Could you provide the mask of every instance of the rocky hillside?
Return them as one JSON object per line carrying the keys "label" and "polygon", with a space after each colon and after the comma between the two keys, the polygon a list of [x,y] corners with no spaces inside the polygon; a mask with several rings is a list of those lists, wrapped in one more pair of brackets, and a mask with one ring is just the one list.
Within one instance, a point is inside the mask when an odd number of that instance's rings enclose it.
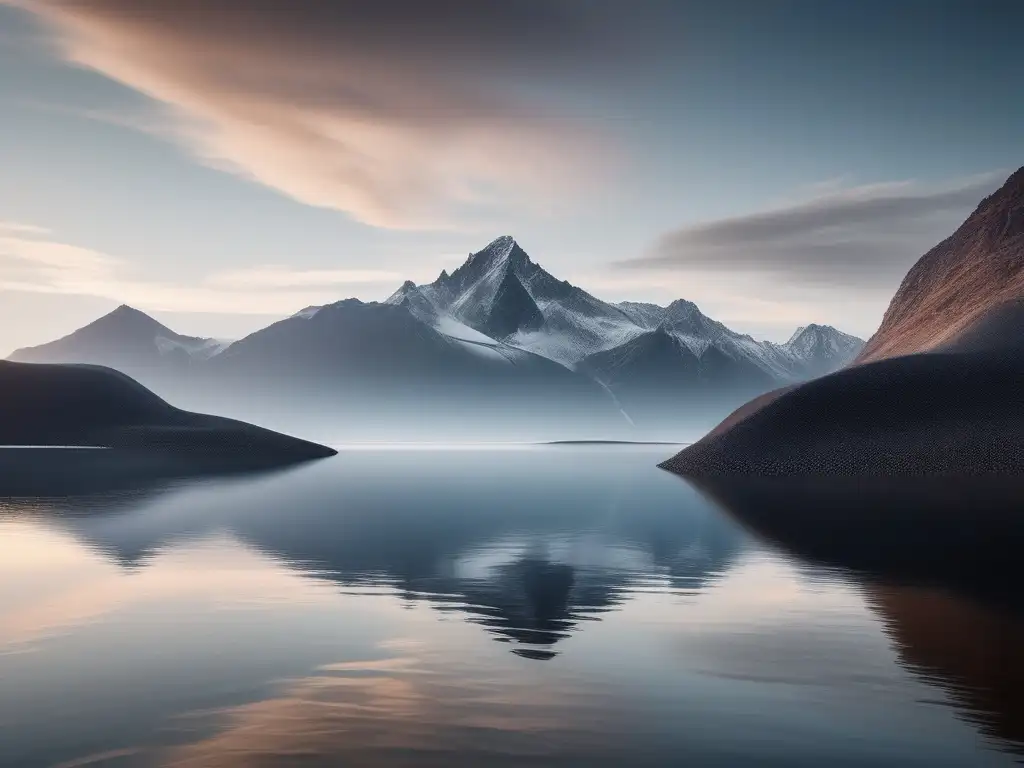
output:
{"label": "rocky hillside", "polygon": [[1024,297],[1024,168],[1020,168],[997,192],[981,202],[976,210],[953,234],[922,257],[907,274],[889,307],[878,331],[868,342],[856,361],[863,362],[933,349],[953,340],[979,319],[1003,303]]}

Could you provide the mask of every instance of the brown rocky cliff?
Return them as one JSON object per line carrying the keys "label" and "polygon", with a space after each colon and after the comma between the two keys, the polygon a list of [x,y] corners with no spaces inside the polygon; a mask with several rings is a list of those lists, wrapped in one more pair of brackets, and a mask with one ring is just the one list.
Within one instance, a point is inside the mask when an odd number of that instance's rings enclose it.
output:
{"label": "brown rocky cliff", "polygon": [[997,192],[981,202],[973,214],[949,237],[923,256],[910,270],[890,304],[879,329],[868,342],[854,363],[860,363],[933,349],[953,339],[988,312],[1008,301],[1024,298],[1024,168],[1020,168]]}

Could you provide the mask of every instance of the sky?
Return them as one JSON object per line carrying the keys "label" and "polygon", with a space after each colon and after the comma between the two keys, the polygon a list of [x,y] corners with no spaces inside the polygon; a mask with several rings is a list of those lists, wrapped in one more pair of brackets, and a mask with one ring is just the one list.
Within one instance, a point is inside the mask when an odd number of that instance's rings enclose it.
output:
{"label": "sky", "polygon": [[669,301],[683,297],[736,330],[779,342],[810,321],[869,337],[908,267],[956,226],[1023,161],[1024,63],[1018,52],[1024,5],[1013,0],[862,0],[852,3],[805,0],[516,0],[23,0],[0,0],[0,355],[68,333],[123,302],[148,312],[181,333],[234,339],[306,306],[352,297],[382,301],[406,279],[428,282],[501,234],[511,234],[543,267],[607,300]]}

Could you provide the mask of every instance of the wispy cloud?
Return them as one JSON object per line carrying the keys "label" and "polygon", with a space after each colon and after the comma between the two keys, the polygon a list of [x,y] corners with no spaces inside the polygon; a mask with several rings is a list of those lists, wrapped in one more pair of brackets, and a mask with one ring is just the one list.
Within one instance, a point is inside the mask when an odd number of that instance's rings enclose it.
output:
{"label": "wispy cloud", "polygon": [[261,289],[302,288],[402,281],[401,275],[396,272],[380,270],[351,270],[347,269],[327,270],[298,270],[280,265],[266,265],[238,270],[224,271],[213,275],[206,281],[208,285],[237,289]]}
{"label": "wispy cloud", "polygon": [[485,211],[514,202],[550,209],[594,171],[594,157],[610,157],[589,126],[542,93],[551,80],[613,65],[623,34],[603,16],[569,0],[518,0],[514,3],[471,0],[338,0],[331,3],[211,0],[0,0],[32,11],[53,25],[66,58],[130,86],[173,110],[175,121],[129,121],[165,135],[169,128],[204,161],[279,190],[305,203],[345,211],[363,222],[390,227],[432,227],[449,223],[460,214]]}
{"label": "wispy cloud", "polygon": [[49,234],[49,230],[43,227],[31,224],[0,221],[0,236],[8,235],[23,236],[30,236],[34,235],[43,236]]}
{"label": "wispy cloud", "polygon": [[861,288],[893,288],[918,257],[954,231],[984,197],[998,187],[1006,173],[999,172],[933,185],[910,182],[885,183],[837,189],[832,181],[821,194],[804,201],[769,210],[688,226],[662,236],[647,254],[618,265],[635,270],[756,274],[786,283]]}
{"label": "wispy cloud", "polygon": [[147,279],[137,276],[129,262],[95,250],[61,242],[41,228],[4,222],[0,227],[0,291],[93,296],[131,304],[154,311],[207,312],[226,314],[288,314],[303,306],[325,303],[346,297],[353,288],[378,287],[382,295],[402,280],[398,273],[382,270],[308,269],[269,265],[211,273],[195,284],[189,284]]}

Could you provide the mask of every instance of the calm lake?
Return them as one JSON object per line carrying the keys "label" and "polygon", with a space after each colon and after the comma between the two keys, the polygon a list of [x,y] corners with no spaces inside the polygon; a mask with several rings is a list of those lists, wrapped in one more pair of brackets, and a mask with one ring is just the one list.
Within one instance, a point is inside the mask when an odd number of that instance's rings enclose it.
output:
{"label": "calm lake", "polygon": [[1014,764],[1024,732],[1024,634],[1017,619],[936,588],[887,584],[803,561],[747,532],[684,481],[654,467],[675,450],[670,446],[527,446],[519,447],[344,449],[334,458],[279,473],[130,484],[99,490],[56,488],[52,498],[0,498],[0,765],[7,766],[552,766],[974,766]]}

